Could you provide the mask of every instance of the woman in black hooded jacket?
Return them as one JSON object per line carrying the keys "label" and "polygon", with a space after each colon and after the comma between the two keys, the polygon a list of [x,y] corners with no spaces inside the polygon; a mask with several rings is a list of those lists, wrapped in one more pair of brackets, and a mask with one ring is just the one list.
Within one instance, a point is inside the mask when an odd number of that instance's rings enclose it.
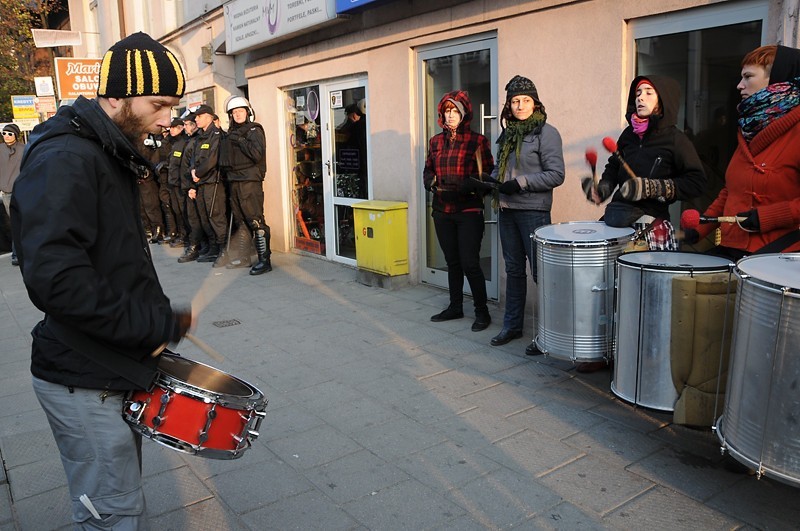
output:
{"label": "woman in black hooded jacket", "polygon": [[669,205],[678,200],[685,200],[698,196],[702,193],[706,180],[701,161],[690,139],[676,127],[680,96],[679,84],[670,77],[654,76],[636,76],[630,86],[626,116],[629,125],[624,129],[617,142],[617,149],[634,173],[634,178],[615,155],[610,156],[598,185],[589,189],[588,197],[598,205],[613,194],[603,219],[610,226],[631,226],[644,216],[643,222],[662,229],[657,236],[650,230],[647,235],[651,249],[677,250],[673,231],[669,219]]}

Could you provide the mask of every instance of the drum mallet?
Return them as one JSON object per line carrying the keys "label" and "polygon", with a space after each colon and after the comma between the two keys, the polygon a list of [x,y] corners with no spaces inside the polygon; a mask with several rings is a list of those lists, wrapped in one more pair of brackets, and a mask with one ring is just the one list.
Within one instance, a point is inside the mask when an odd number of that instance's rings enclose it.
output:
{"label": "drum mallet", "polygon": [[587,147],[585,153],[585,158],[592,172],[592,180],[594,188],[597,189],[598,182],[599,182],[596,171],[596,167],[598,156],[597,151],[591,147]]}
{"label": "drum mallet", "polygon": [[707,217],[700,214],[698,210],[688,209],[681,214],[680,225],[684,230],[695,229],[701,224],[712,223],[737,223],[743,221],[748,218],[741,216],[731,216]]}
{"label": "drum mallet", "polygon": [[217,362],[222,363],[225,358],[221,354],[206,343],[190,333],[186,333],[184,337],[196,346],[202,351]]}
{"label": "drum mallet", "polygon": [[602,141],[604,148],[614,156],[616,157],[628,175],[632,178],[636,178],[638,177],[632,169],[624,159],[618,149],[617,143],[610,137],[605,137]]}

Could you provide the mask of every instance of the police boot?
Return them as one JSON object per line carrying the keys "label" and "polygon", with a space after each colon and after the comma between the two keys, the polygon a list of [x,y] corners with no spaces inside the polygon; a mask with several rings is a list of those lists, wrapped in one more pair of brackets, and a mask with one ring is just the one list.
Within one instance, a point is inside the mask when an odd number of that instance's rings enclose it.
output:
{"label": "police boot", "polygon": [[209,249],[207,253],[199,256],[198,258],[198,262],[214,262],[218,258],[220,251],[220,245],[214,242],[209,243]]}
{"label": "police boot", "polygon": [[178,263],[185,263],[197,260],[199,256],[199,246],[196,244],[191,244],[186,247],[184,253],[177,259]]}
{"label": "police boot", "polygon": [[270,258],[269,237],[262,228],[256,231],[255,230],[254,239],[258,260],[258,261],[250,270],[249,275],[259,275],[272,270]]}
{"label": "police boot", "polygon": [[251,247],[250,236],[246,230],[240,229],[237,233],[237,246],[238,256],[230,261],[226,267],[226,268],[230,269],[247,267],[251,267]]}
{"label": "police boot", "polygon": [[162,209],[164,213],[165,231],[163,239],[163,243],[171,243],[175,239],[176,235],[174,219],[173,215],[170,208],[167,206]]}
{"label": "police boot", "polygon": [[212,265],[213,268],[217,268],[226,266],[230,260],[230,254],[228,249],[228,245],[220,245],[220,251],[218,256]]}
{"label": "police boot", "polygon": [[149,243],[152,244],[159,243],[163,238],[163,229],[159,226],[157,226],[153,232],[149,240]]}

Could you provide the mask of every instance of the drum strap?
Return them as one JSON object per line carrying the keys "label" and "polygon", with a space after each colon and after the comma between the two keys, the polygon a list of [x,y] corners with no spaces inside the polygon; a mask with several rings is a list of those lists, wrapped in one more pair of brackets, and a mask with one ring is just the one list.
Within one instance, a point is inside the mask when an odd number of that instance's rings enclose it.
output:
{"label": "drum strap", "polygon": [[754,254],[778,253],[789,247],[800,240],[800,229],[790,232],[771,242],[753,253]]}
{"label": "drum strap", "polygon": [[46,315],[46,326],[58,340],[71,349],[87,357],[93,362],[131,382],[142,389],[150,389],[156,377],[155,370],[137,361],[120,350],[112,346],[98,342],[87,335],[62,324]]}

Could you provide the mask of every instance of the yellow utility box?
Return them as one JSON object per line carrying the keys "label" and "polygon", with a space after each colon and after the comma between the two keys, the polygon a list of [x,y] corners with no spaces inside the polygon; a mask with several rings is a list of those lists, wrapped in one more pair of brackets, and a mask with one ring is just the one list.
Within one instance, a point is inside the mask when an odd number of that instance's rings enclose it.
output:
{"label": "yellow utility box", "polygon": [[372,200],[353,204],[356,239],[356,256],[358,268],[390,276],[409,274],[408,253],[408,238],[407,213],[408,205],[404,202]]}

